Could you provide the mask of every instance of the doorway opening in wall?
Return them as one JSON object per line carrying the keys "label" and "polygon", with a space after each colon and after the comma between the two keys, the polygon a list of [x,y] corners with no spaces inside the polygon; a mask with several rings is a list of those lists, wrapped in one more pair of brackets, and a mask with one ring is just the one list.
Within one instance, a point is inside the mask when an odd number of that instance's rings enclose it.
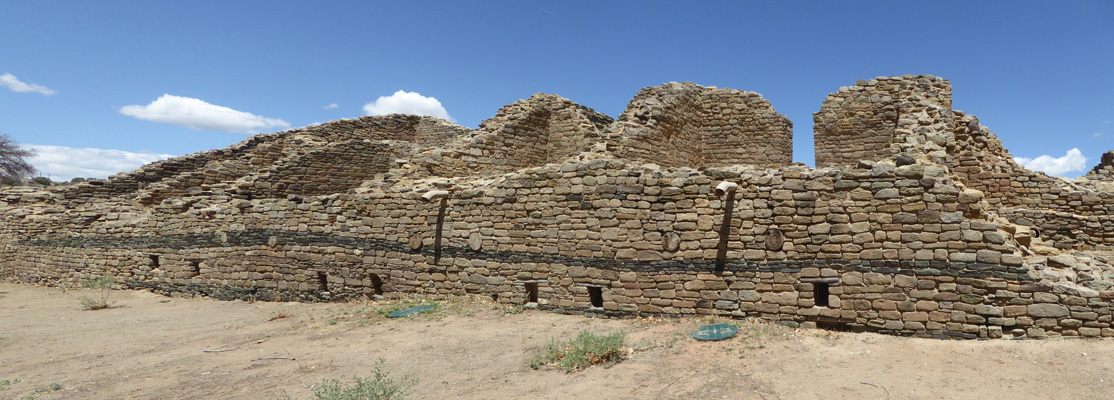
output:
{"label": "doorway opening in wall", "polygon": [[328,291],[328,276],[326,272],[319,271],[317,272],[318,284],[321,291]]}
{"label": "doorway opening in wall", "polygon": [[526,303],[537,303],[538,299],[538,283],[534,282],[525,282],[526,298]]}
{"label": "doorway opening in wall", "polygon": [[195,277],[200,275],[200,261],[198,260],[192,260],[190,261],[190,265],[189,276],[191,277]]}
{"label": "doorway opening in wall", "polygon": [[150,261],[150,265],[154,268],[156,268],[160,267],[160,259],[159,255],[157,255],[151,254],[153,255],[148,255]]}
{"label": "doorway opening in wall", "polygon": [[592,307],[596,307],[598,308],[603,307],[602,287],[594,286],[587,287]]}
{"label": "doorway opening in wall", "polygon": [[382,287],[383,283],[380,277],[376,274],[370,274],[370,277],[372,292],[373,295],[382,295],[383,293]]}
{"label": "doorway opening in wall", "polygon": [[822,282],[814,282],[813,285],[813,289],[814,301],[816,306],[825,307],[829,307],[829,284]]}

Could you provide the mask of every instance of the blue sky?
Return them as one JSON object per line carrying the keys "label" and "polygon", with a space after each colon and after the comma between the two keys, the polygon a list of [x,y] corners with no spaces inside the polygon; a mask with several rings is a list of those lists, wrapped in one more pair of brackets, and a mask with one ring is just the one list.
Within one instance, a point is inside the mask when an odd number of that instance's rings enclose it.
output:
{"label": "blue sky", "polygon": [[344,2],[204,1],[172,2],[0,1],[0,131],[40,151],[33,164],[55,180],[79,176],[104,176],[164,157],[229,146],[256,132],[270,132],[393,109],[445,113],[459,124],[474,128],[504,105],[540,92],[555,93],[615,118],[639,89],[675,80],[759,92],[794,122],[794,160],[813,165],[812,118],[827,94],[861,79],[902,74],[931,74],[951,79],[955,108],[973,114],[1001,138],[1014,157],[1055,159],[1040,166],[1073,178],[1091,168],[1114,141],[1114,3],[1094,1],[1036,2],[805,2],[704,2],[608,1]]}

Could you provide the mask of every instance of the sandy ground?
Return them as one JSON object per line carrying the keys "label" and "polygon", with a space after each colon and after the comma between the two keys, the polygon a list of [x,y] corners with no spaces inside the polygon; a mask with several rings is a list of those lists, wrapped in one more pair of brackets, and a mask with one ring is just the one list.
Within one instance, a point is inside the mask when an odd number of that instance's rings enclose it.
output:
{"label": "sandy ground", "polygon": [[[442,300],[437,311],[409,318],[387,320],[375,312],[397,303],[300,304],[169,298],[142,291],[112,291],[113,308],[95,311],[83,311],[78,299],[84,291],[0,283],[0,399],[231,399],[310,398],[313,386],[323,379],[367,375],[380,357],[393,376],[409,373],[420,380],[411,397],[415,399],[825,399],[838,398],[871,399],[1091,399],[1114,398],[1114,346],[1113,340],[946,341],[787,328],[773,324],[743,321],[740,336],[722,342],[696,342],[687,335],[710,319],[602,319],[517,309],[474,299]],[[596,333],[626,332],[634,350],[629,359],[610,368],[594,367],[573,374],[553,369],[533,370],[526,365],[533,353],[552,339],[570,339],[583,329]]]}

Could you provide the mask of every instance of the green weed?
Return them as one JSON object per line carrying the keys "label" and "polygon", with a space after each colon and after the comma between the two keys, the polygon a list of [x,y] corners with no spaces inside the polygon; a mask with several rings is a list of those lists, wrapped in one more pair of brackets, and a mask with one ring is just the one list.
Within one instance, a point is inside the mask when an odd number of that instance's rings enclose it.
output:
{"label": "green weed", "polygon": [[628,350],[625,346],[626,334],[621,332],[605,336],[597,335],[587,331],[581,331],[575,340],[563,343],[551,341],[547,345],[544,350],[536,354],[529,362],[529,366],[535,369],[548,365],[556,366],[567,372],[572,372],[584,369],[594,365],[599,364],[609,367],[621,361],[627,356]]}
{"label": "green weed", "polygon": [[82,285],[87,289],[97,291],[96,297],[82,296],[78,299],[85,310],[99,310],[109,308],[110,304],[108,300],[112,287],[115,283],[115,278],[108,276],[101,276],[94,278],[86,279]]}
{"label": "green weed", "polygon": [[413,387],[417,385],[419,380],[408,374],[396,379],[389,376],[389,372],[385,371],[383,359],[379,359],[373,368],[370,376],[365,377],[353,376],[351,385],[346,385],[335,379],[325,379],[315,387],[312,399],[317,400],[394,400],[403,399],[410,394]]}

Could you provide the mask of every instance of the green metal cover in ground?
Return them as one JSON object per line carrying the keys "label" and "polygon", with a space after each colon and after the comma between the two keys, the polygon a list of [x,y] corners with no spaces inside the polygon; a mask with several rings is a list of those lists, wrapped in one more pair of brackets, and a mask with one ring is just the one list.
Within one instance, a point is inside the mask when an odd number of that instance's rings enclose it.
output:
{"label": "green metal cover in ground", "polygon": [[406,316],[414,315],[435,308],[435,305],[421,305],[423,306],[418,306],[395,311],[387,314],[386,316],[389,318],[396,318]]}
{"label": "green metal cover in ground", "polygon": [[735,336],[738,332],[738,328],[732,325],[726,324],[714,324],[712,325],[705,325],[694,331],[691,335],[694,339],[702,341],[716,341],[730,338]]}

